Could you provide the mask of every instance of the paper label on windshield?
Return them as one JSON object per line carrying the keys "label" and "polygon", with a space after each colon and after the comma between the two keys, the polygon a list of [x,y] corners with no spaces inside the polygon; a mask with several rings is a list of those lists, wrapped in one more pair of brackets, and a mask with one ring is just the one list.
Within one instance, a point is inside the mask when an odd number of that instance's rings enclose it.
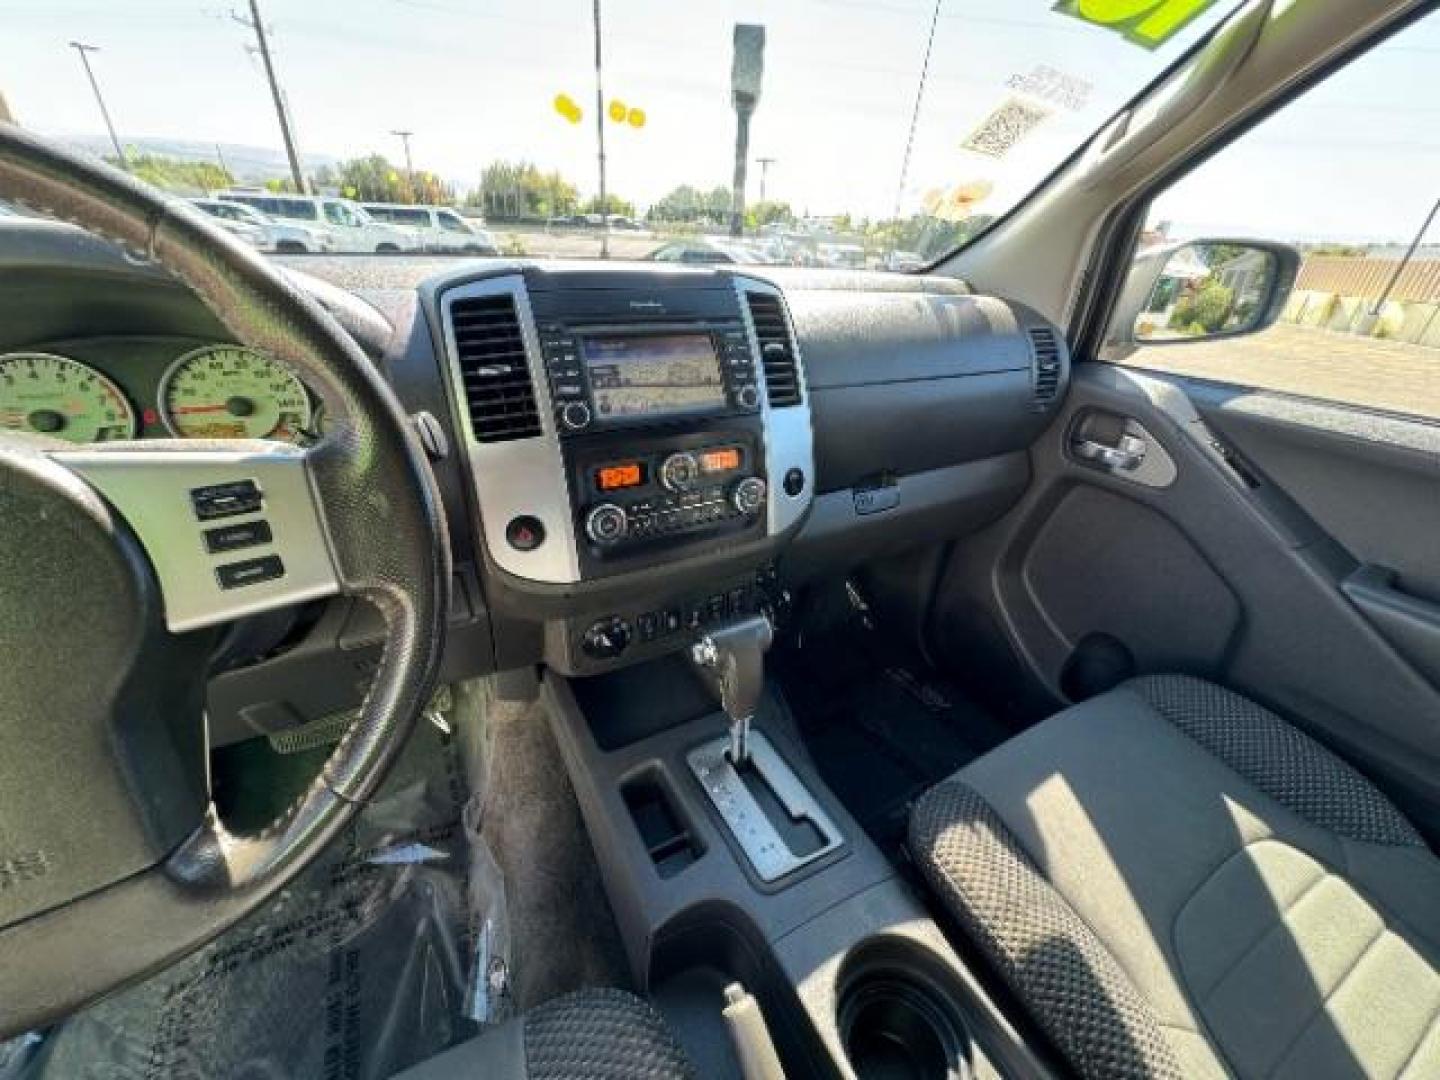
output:
{"label": "paper label on windshield", "polygon": [[1018,97],[1011,97],[994,110],[961,144],[961,148],[994,158],[1003,158],[1023,138],[1050,115],[1050,110],[1044,106]]}
{"label": "paper label on windshield", "polygon": [[1088,102],[1092,87],[1090,82],[1045,64],[1038,64],[1027,74],[1013,74],[1006,82],[1007,87],[1036,99],[1077,112],[1083,109]]}
{"label": "paper label on windshield", "polygon": [[1059,0],[1051,10],[1117,31],[1128,41],[1148,49],[1156,49],[1182,30],[1191,20],[1215,4],[1216,0]]}

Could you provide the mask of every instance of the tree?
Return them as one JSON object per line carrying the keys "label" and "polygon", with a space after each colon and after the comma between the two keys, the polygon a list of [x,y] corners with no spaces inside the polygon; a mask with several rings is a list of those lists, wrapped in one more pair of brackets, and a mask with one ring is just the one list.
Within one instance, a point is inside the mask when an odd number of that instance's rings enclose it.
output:
{"label": "tree", "polygon": [[543,172],[533,163],[522,161],[497,161],[488,165],[482,173],[479,186],[466,197],[467,205],[481,207],[489,218],[518,218],[532,216],[553,216],[573,213],[579,201],[577,188],[557,171]]}
{"label": "tree", "polygon": [[[152,154],[137,154],[131,150],[126,166],[133,175],[155,186],[166,190],[201,193],[229,187],[234,184],[234,177],[228,170],[215,163],[189,161]],[[111,164],[119,164],[115,159],[110,158]]]}
{"label": "tree", "polygon": [[788,224],[795,220],[795,216],[789,204],[779,201],[770,200],[757,203],[747,208],[746,223],[748,227],[759,228],[774,223]]}
{"label": "tree", "polygon": [[1197,336],[1217,332],[1225,325],[1234,301],[1234,291],[1212,278],[1194,291],[1178,300],[1171,317],[1170,325],[1191,335]]}
{"label": "tree", "polygon": [[607,193],[603,207],[598,196],[593,197],[586,202],[582,212],[592,214],[622,215],[628,217],[635,217],[635,211],[634,204],[613,193]]}

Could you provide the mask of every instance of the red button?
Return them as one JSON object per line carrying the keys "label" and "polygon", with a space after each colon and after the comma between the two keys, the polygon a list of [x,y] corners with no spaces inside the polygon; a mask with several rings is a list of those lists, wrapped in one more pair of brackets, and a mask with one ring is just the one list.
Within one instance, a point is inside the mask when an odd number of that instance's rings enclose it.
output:
{"label": "red button", "polygon": [[527,515],[522,515],[511,520],[506,529],[506,538],[511,547],[522,552],[531,552],[544,543],[545,531],[543,524],[537,518]]}

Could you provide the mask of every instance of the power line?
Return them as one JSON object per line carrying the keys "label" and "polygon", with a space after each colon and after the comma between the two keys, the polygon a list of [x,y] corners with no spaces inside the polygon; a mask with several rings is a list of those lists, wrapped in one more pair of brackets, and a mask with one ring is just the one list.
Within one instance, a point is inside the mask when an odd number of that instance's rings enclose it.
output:
{"label": "power line", "polygon": [[299,155],[292,129],[285,96],[279,85],[270,50],[265,26],[259,10],[258,0],[250,0],[250,19],[232,12],[231,17],[241,25],[254,30],[256,35],[258,48],[270,87],[293,180],[298,192],[302,194],[308,193],[309,188],[301,168]]}
{"label": "power line", "polygon": [[115,151],[119,166],[125,169],[128,165],[126,155],[117,135],[101,91],[90,64],[88,54],[100,51],[99,47],[77,41],[71,41],[68,46],[76,50],[91,86]]}
{"label": "power line", "polygon": [[594,47],[596,82],[596,118],[598,143],[599,196],[602,225],[600,258],[609,258],[610,216],[608,210],[606,183],[606,159],[604,130],[605,112],[604,107],[601,0],[593,0]]}
{"label": "power line", "polygon": [[391,134],[400,138],[403,142],[408,184],[413,202],[416,193],[415,184],[415,177],[411,152],[411,138],[415,132],[409,130],[392,130]]}

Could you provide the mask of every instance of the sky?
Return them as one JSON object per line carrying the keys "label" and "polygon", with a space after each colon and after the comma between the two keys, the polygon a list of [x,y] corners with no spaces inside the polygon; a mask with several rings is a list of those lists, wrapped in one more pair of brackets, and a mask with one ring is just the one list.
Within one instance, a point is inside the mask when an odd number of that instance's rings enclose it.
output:
{"label": "sky", "polygon": [[[735,120],[729,98],[732,26],[760,22],[767,30],[764,89],[751,132],[751,157],[774,157],[765,192],[802,212],[880,217],[917,210],[931,191],[981,183],[991,191],[979,210],[1001,213],[1224,14],[1223,0],[1154,53],[1052,9],[1054,0],[942,0],[906,184],[900,176],[934,4],[924,0],[603,0],[606,97],[645,109],[645,127],[607,126],[610,189],[644,206],[683,182],[706,189],[731,180]],[[303,151],[340,158],[375,152],[404,160],[394,129],[412,129],[415,164],[468,188],[491,159],[525,159],[562,172],[588,194],[597,190],[592,0],[261,0]],[[1287,239],[1407,239],[1440,189],[1440,22],[1433,16],[1327,84],[1163,197],[1154,212],[1190,234],[1206,229]],[[0,0],[0,84],[18,120],[42,132],[75,139],[104,133],[95,102],[69,41],[76,38],[102,47],[92,59],[121,138],[185,139],[280,148],[278,129],[250,32],[232,18],[231,0]],[[1039,123],[998,158],[963,146],[995,109],[1018,101]],[[580,126],[565,122],[551,104],[558,93],[568,93],[586,112]],[[1034,79],[1037,69],[1067,80],[1069,100],[1059,101]],[[758,197],[758,167],[752,165],[749,196]]]}

